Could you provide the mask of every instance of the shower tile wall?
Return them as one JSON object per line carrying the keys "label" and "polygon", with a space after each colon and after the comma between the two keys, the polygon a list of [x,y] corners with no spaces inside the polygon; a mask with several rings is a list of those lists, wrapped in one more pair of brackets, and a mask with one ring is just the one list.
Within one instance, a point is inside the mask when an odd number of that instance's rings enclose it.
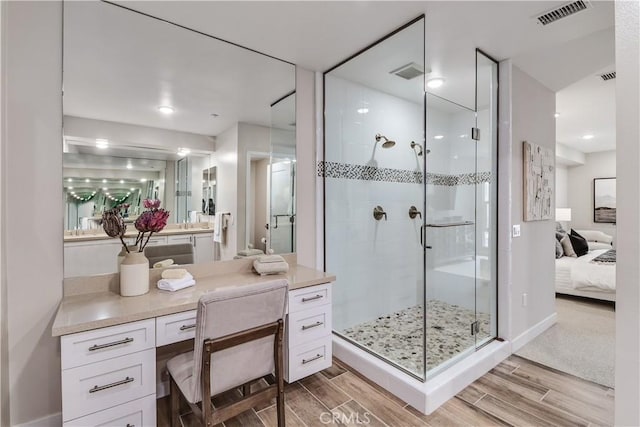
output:
{"label": "shower tile wall", "polygon": [[[420,218],[410,219],[408,215],[409,206],[414,205],[422,210],[422,184],[374,180],[361,169],[359,178],[326,178],[325,230],[327,245],[327,269],[337,274],[338,280],[334,289],[334,328],[339,331],[393,312],[422,303],[423,297],[421,249],[419,243]],[[421,160],[410,147],[410,141],[421,142],[423,125],[422,106],[327,74],[326,79],[326,97],[325,162],[422,172]],[[384,149],[374,138],[378,132],[397,142],[393,148]],[[387,213],[387,220],[376,221],[372,215],[373,207],[381,205]]]}

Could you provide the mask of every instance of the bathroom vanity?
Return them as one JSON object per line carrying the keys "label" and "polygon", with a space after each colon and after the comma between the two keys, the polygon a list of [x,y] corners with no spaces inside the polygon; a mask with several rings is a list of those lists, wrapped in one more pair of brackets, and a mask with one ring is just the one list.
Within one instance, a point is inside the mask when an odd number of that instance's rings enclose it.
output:
{"label": "bathroom vanity", "polygon": [[[165,350],[177,346],[188,352],[194,338],[197,302],[201,295],[220,287],[239,286],[268,281],[285,275],[259,276],[251,272],[252,259],[221,262],[191,265],[186,267],[196,279],[196,286],[173,293],[158,290],[155,286],[161,270],[151,270],[151,292],[137,297],[122,297],[117,293],[117,274],[65,279],[64,296],[60,304],[52,329],[52,335],[61,337],[61,349],[63,426],[121,425],[156,426],[156,400],[169,392],[164,366],[168,357]],[[331,283],[335,280],[334,276],[296,264],[295,255],[285,256],[290,265],[290,272],[286,276],[289,282],[285,343],[285,381],[292,382],[331,366]]]}
{"label": "bathroom vanity", "polygon": [[[64,241],[64,271],[65,277],[71,277],[113,273],[118,271],[117,260],[117,254],[122,250],[122,245],[119,239],[109,237],[101,230],[83,230],[76,234],[65,232]],[[171,224],[161,232],[152,234],[147,246],[187,243],[193,245],[194,257],[194,263],[206,263],[214,260],[214,253],[213,230],[205,223],[189,224],[190,228],[182,228],[175,224]],[[132,226],[132,230],[125,235],[126,244],[134,244],[137,233]]]}

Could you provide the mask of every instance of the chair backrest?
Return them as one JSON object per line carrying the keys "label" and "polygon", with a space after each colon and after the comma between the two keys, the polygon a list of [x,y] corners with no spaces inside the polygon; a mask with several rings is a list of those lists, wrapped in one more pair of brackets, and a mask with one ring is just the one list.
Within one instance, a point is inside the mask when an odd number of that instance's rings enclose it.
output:
{"label": "chair backrest", "polygon": [[[256,284],[222,288],[208,293],[200,297],[197,311],[193,374],[191,383],[197,401],[202,400],[200,376],[202,369],[203,344],[205,340],[219,338],[268,324],[284,318],[288,292],[288,281],[284,278]],[[214,395],[272,373],[274,369],[274,336],[263,338],[213,353],[211,360],[211,394]]]}
{"label": "chair backrest", "polygon": [[175,264],[194,264],[194,253],[193,246],[189,243],[185,243],[183,244],[175,244],[165,245],[149,246],[145,248],[144,253],[149,261],[149,265],[152,269],[154,263],[172,258]]}

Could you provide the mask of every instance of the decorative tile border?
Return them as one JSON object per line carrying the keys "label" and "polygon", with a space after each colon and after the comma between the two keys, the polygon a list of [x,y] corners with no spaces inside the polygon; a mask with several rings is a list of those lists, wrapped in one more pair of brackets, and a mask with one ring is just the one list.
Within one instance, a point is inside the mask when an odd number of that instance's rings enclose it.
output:
{"label": "decorative tile border", "polygon": [[[349,179],[401,183],[412,183],[423,184],[423,172],[389,168],[379,168],[370,166],[333,162],[327,162],[321,161],[317,163],[317,175],[321,177]],[[447,186],[466,185],[472,185],[487,182],[491,182],[491,172],[482,172],[478,173],[471,173],[452,175],[431,173],[427,173],[427,184]]]}

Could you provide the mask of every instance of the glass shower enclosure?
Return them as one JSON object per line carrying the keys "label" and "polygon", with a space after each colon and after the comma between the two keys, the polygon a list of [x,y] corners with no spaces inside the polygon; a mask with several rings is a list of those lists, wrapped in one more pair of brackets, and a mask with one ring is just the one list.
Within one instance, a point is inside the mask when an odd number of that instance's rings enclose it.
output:
{"label": "glass shower enclosure", "polygon": [[496,257],[497,160],[497,63],[479,51],[469,52],[471,66],[452,79],[453,90],[431,90],[429,82],[440,75],[431,70],[441,58],[425,56],[424,17],[420,17],[333,68],[324,74],[325,135],[324,156],[318,170],[324,178],[325,269],[338,276],[333,296],[334,330],[336,334],[416,378],[424,381],[497,337]]}

